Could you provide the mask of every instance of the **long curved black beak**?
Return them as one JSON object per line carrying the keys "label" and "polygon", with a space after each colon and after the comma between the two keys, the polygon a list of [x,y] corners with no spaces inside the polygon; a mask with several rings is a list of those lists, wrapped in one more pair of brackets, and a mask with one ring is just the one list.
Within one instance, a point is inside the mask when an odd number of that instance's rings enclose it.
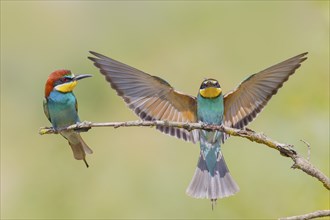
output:
{"label": "long curved black beak", "polygon": [[82,74],[80,75],[76,75],[74,78],[74,80],[78,80],[90,77],[94,76],[90,74]]}

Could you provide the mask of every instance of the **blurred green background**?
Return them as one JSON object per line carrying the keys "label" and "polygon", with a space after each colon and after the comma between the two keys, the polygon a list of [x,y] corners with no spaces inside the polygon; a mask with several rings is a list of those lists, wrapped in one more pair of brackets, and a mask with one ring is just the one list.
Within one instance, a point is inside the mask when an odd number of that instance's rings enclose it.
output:
{"label": "blurred green background", "polygon": [[264,133],[281,142],[294,144],[298,152],[306,156],[307,148],[299,139],[303,139],[311,143],[311,162],[329,176],[329,1],[296,1],[202,2],[100,1],[96,2],[82,1],[1,1],[1,219],[46,219],[63,218],[67,219],[126,218],[217,218],[232,219],[255,218],[267,219],[306,213],[319,209],[329,209],[329,192],[316,180],[298,170],[291,169],[292,161],[267,147],[236,137],[230,138],[223,147],[227,163],[241,190],[236,196],[220,200],[212,212],[210,201],[193,199],[184,194],[193,175],[199,154],[199,146],[170,137],[150,128],[95,128],[81,135],[94,151],[93,155],[86,157],[91,167],[87,170],[82,161],[75,161],[67,142],[59,135],[38,135],[39,127],[51,125],[43,114],[42,104],[45,81],[50,73],[56,69],[67,68],[76,73],[89,73],[95,76],[80,82],[75,91],[79,104],[79,113],[82,120],[100,122],[133,120],[138,119],[108,85],[98,71],[87,58],[89,49],[104,54],[147,72],[165,79],[178,90],[196,96],[201,81],[206,77],[218,78],[224,90],[229,91],[247,76],[300,53],[309,51],[309,57],[249,127]]}

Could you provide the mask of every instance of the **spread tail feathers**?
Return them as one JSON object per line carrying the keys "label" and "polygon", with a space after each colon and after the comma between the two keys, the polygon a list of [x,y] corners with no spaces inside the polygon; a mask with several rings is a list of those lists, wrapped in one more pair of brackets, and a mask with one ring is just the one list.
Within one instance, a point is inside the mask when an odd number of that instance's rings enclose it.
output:
{"label": "spread tail feathers", "polygon": [[194,175],[186,192],[190,196],[196,198],[204,198],[212,200],[212,206],[215,201],[219,198],[227,197],[233,195],[239,191],[239,187],[238,186],[231,176],[226,164],[223,156],[220,152],[218,157],[213,176],[210,173],[207,167],[206,162],[202,155],[200,155],[197,167]]}
{"label": "spread tail feathers", "polygon": [[74,158],[78,160],[83,160],[85,163],[88,168],[89,166],[85,158],[86,157],[86,153],[90,154],[94,153],[93,152],[84,141],[81,137],[79,133],[70,131],[69,132],[65,131],[67,132],[61,132],[62,135],[68,140],[69,144],[70,145],[73,152]]}

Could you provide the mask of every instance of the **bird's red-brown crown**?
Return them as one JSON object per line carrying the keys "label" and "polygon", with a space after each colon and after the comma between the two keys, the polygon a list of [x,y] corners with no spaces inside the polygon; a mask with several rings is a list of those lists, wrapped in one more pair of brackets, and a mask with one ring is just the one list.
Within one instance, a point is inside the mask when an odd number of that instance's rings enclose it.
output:
{"label": "bird's red-brown crown", "polygon": [[63,70],[57,70],[51,73],[48,78],[45,85],[45,97],[47,98],[52,90],[53,90],[55,81],[56,81],[64,76],[69,75],[71,75],[71,71],[69,70],[61,69]]}

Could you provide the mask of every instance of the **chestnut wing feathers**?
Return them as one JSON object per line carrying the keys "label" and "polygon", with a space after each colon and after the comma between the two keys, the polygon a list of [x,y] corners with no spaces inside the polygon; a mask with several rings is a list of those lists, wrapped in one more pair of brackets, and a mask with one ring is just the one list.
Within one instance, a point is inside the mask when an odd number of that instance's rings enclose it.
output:
{"label": "chestnut wing feathers", "polygon": [[[96,58],[92,57],[89,57],[99,69],[114,90],[116,90],[118,95],[122,97],[127,104],[129,108],[133,110],[141,119],[149,121],[158,120],[184,122],[197,122],[197,109],[196,98],[176,91],[164,80],[158,77],[150,75],[132,67],[97,53],[91,52]],[[178,138],[195,143],[198,141],[198,131],[196,130],[190,132],[184,129],[157,126],[157,129],[165,133]]]}

